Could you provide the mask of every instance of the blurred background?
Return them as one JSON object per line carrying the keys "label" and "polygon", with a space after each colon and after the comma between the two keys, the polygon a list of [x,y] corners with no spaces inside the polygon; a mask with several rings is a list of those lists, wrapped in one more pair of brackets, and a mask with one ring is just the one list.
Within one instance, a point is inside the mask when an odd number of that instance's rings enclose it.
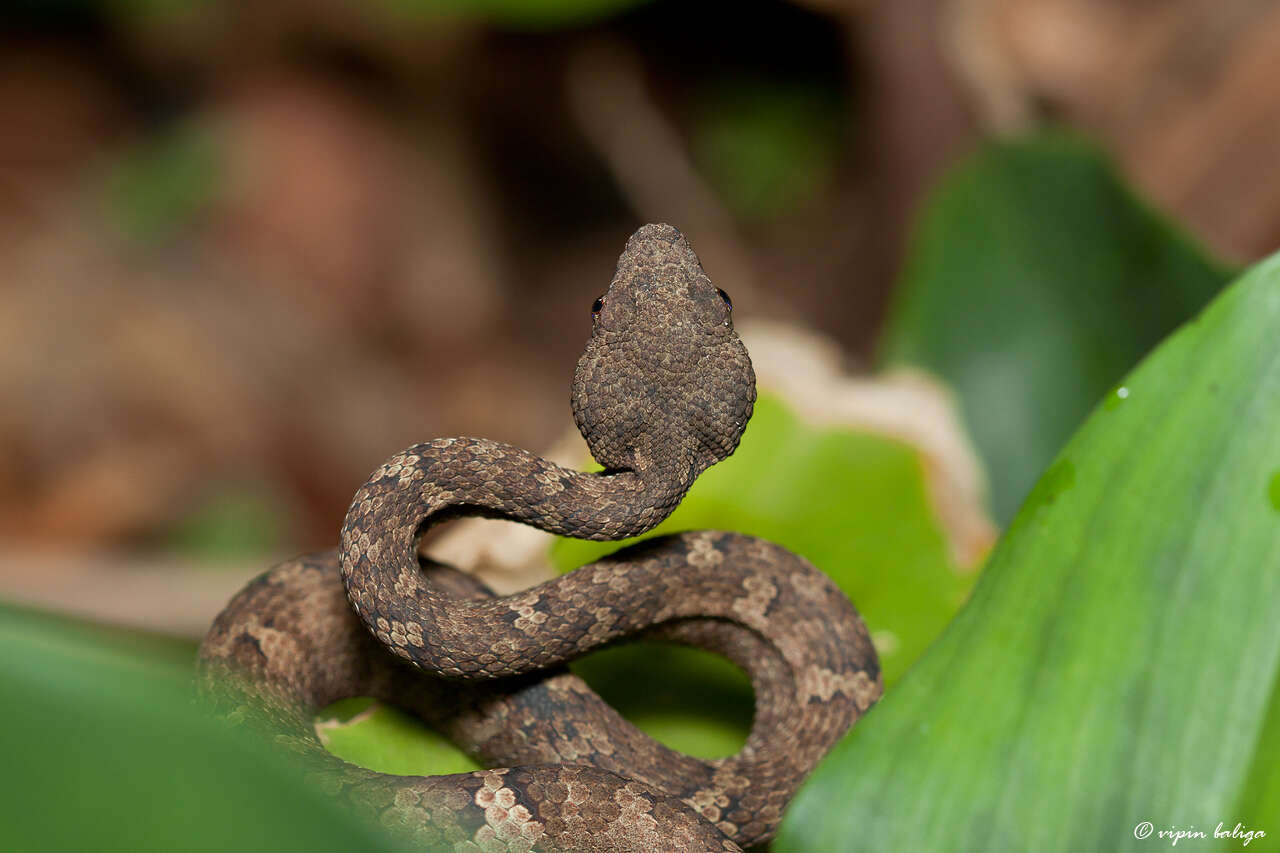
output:
{"label": "blurred background", "polygon": [[[1080,134],[1142,199],[1226,265],[1247,263],[1280,243],[1280,8],[1257,0],[809,0],[724,4],[629,0],[432,0],[224,2],[193,0],[18,0],[0,14],[0,596],[55,602],[102,595],[88,576],[140,558],[262,566],[263,557],[332,545],[352,490],[387,454],[424,438],[467,433],[545,449],[570,427],[566,387],[598,295],[628,234],[643,221],[670,221],[688,234],[713,280],[732,294],[739,317],[774,317],[831,336],[854,374],[876,367],[922,204],[959,157],[1054,126]],[[1005,234],[992,232],[983,251],[999,253]]]}

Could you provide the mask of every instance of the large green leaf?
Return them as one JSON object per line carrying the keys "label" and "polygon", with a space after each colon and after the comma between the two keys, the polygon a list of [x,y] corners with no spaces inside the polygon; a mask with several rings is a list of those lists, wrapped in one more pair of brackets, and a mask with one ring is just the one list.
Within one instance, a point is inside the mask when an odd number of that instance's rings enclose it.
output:
{"label": "large green leaf", "polygon": [[[1280,835],[1280,523],[1280,264],[1279,255],[1258,266],[1164,344],[1107,397],[1040,480],[990,559],[969,603],[916,667],[827,758],[791,806],[777,851],[884,850],[1106,850],[1136,846],[1135,827],[1149,820],[1155,832],[1192,827],[1211,836],[1220,822]],[[1147,846],[1164,847],[1172,840],[1153,835]]]}
{"label": "large green leaf", "polygon": [[1132,197],[1097,150],[1071,137],[1049,136],[1022,142],[991,145],[946,178],[927,207],[891,314],[882,352],[887,361],[920,365],[942,376],[959,394],[963,415],[990,474],[993,510],[998,522],[1007,523],[1033,483],[1100,396],[1164,336],[1206,304],[1231,275]]}
{"label": "large green leaf", "polygon": [[282,753],[215,721],[191,699],[194,648],[184,648],[177,657],[166,647],[0,607],[0,692],[6,704],[0,730],[0,851],[29,851],[225,851],[229,850],[388,851],[399,849],[386,836],[302,781],[304,776]]}
{"label": "large green leaf", "polygon": [[[763,393],[736,455],[704,473],[676,512],[649,535],[687,529],[731,529],[773,540],[801,554],[832,577],[853,600],[870,627],[880,653],[886,682],[892,684],[950,621],[967,594],[975,575],[956,566],[927,494],[921,452],[897,441],[848,429],[815,427],[805,423],[777,398]],[[739,672],[689,650],[648,648],[637,653],[624,647],[594,655],[573,668],[622,713],[675,748],[701,755],[724,755],[741,743],[751,719],[751,689]],[[552,556],[565,571],[609,552],[626,543],[598,543],[558,539]],[[662,701],[661,690],[674,685],[671,702]]]}

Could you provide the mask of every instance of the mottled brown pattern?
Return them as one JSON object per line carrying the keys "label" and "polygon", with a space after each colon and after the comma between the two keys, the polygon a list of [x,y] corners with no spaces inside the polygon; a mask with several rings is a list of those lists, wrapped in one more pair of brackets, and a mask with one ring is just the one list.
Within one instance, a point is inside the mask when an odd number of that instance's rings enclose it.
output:
{"label": "mottled brown pattern", "polygon": [[[629,239],[575,375],[572,403],[576,421],[605,472],[584,473],[560,467],[519,448],[475,438],[442,439],[414,446],[387,461],[356,494],[341,533],[341,550],[287,562],[247,586],[219,616],[200,650],[208,692],[230,716],[267,714],[278,741],[309,757],[318,780],[379,821],[433,849],[489,851],[726,851],[772,838],[787,802],[811,768],[882,692],[877,659],[864,625],[843,593],[806,561],[776,545],[734,533],[699,531],[649,540],[527,591],[498,598],[455,570],[417,560],[415,540],[429,525],[463,513],[505,518],[580,538],[615,539],[643,532],[667,516],[702,470],[734,452],[756,396],[750,360],[733,330],[729,302],[712,286],[683,237],[671,226],[649,225]],[[606,643],[639,636],[693,645],[723,654],[747,672],[756,694],[756,715],[746,745],[732,757],[707,762],[674,752],[641,733],[560,666]],[[508,768],[445,777],[396,777],[352,767],[322,751],[310,721],[316,708],[351,695],[373,695],[413,711],[488,766]]]}

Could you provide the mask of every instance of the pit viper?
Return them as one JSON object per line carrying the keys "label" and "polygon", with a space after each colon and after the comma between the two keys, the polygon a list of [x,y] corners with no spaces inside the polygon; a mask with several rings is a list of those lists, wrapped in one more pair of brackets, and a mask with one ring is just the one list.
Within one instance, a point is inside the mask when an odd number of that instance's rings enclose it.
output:
{"label": "pit viper", "polygon": [[[747,351],[733,328],[730,297],[712,284],[684,236],[669,225],[646,225],[629,238],[607,291],[592,304],[592,332],[575,371],[571,400],[575,420],[601,470],[588,473],[563,467],[517,447],[479,438],[446,438],[415,445],[386,460],[356,493],[340,532],[340,548],[287,561],[248,584],[218,616],[200,648],[201,685],[225,716],[263,720],[280,742],[303,754],[312,779],[392,831],[431,851],[731,851],[770,840],[793,793],[821,758],[883,691],[878,661],[866,627],[845,594],[805,559],[773,543],[732,532],[696,531],[649,539],[525,591],[498,597],[470,576],[417,555],[419,536],[441,521],[467,515],[513,520],[564,536],[610,541],[644,533],[669,515],[702,471],[734,453],[755,404],[755,377]],[[574,658],[627,638],[688,644],[723,655],[747,673],[755,693],[755,714],[746,744],[732,757],[706,761],[670,750],[630,724],[564,667]],[[444,776],[393,776],[356,767],[326,752],[315,735],[314,714],[333,700],[368,695],[408,709],[492,769]]]}

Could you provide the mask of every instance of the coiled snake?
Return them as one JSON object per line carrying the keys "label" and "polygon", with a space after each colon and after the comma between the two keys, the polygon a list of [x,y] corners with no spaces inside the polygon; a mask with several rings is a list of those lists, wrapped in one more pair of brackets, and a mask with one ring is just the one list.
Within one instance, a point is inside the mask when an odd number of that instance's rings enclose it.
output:
{"label": "coiled snake", "polygon": [[[805,560],[771,543],[734,533],[699,531],[649,540],[523,592],[497,598],[467,575],[416,557],[416,539],[430,525],[462,514],[516,520],[558,534],[599,540],[636,536],[671,513],[699,473],[734,452],[754,405],[754,372],[732,323],[729,298],[712,285],[683,236],[671,226],[649,224],[630,237],[607,292],[593,306],[593,330],[576,370],[571,401],[575,420],[604,471],[592,474],[566,469],[516,447],[476,438],[441,439],[413,446],[386,461],[356,493],[342,528],[340,550],[286,562],[247,585],[217,618],[201,647],[202,685],[223,706],[265,715],[278,737],[309,757],[316,778],[360,809],[432,851],[728,851],[771,839],[790,796],[815,764],[881,693],[878,662],[865,626],[843,593]],[[666,748],[635,728],[562,667],[565,662],[618,639],[639,636],[697,646],[724,655],[748,673],[757,707],[748,740],[738,754],[719,760],[699,760]],[[508,768],[437,777],[390,776],[354,767],[325,752],[314,735],[313,714],[334,700],[355,695],[374,696],[409,709],[489,766]]]}

